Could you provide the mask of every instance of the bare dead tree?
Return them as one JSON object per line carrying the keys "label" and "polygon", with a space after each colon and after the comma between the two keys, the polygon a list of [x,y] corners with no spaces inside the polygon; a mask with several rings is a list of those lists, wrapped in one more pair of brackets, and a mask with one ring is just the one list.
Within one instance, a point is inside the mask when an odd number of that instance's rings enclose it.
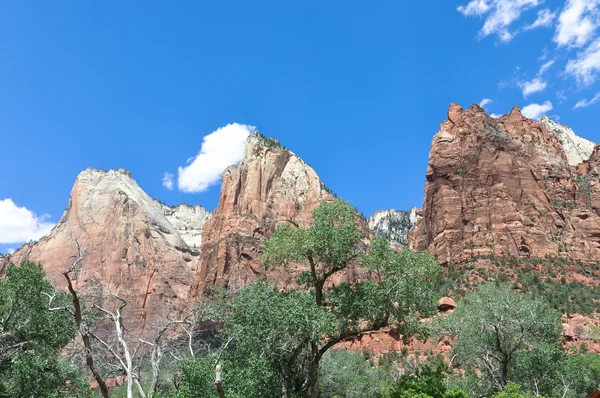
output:
{"label": "bare dead tree", "polygon": [[[70,274],[78,271],[77,268],[83,259],[86,249],[82,249],[77,239],[72,237],[77,249],[77,254],[74,261],[68,269],[63,274],[67,282],[68,290],[72,297],[73,303],[72,313],[78,330],[84,345],[84,353],[86,364],[95,380],[98,384],[101,393],[104,398],[109,398],[109,393],[107,385],[104,379],[99,372],[95,364],[91,340],[92,334],[90,329],[87,324],[83,321],[82,308],[81,302],[77,293],[73,286]],[[50,298],[50,306],[52,303],[52,298]]]}

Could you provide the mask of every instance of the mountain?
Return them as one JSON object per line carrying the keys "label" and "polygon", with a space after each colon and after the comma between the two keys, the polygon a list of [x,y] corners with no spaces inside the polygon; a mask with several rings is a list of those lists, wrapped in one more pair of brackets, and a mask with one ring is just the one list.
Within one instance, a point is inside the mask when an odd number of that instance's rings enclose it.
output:
{"label": "mountain", "polygon": [[373,232],[376,237],[384,238],[397,245],[403,247],[408,245],[408,233],[415,225],[417,218],[417,208],[413,207],[409,211],[395,210],[379,210],[372,215],[369,220],[369,227]]}
{"label": "mountain", "polygon": [[587,160],[592,143],[577,136],[569,129],[548,119],[533,121],[524,117],[516,106],[510,113],[499,118],[491,118],[480,106],[474,105],[465,110],[457,104],[451,104],[447,118],[433,138],[426,177],[423,215],[409,235],[409,245],[412,249],[429,250],[444,264],[464,262],[478,256],[533,258],[555,257],[584,264],[595,264],[600,258],[600,215],[597,199],[599,194],[598,167],[594,159]]}
{"label": "mountain", "polygon": [[278,223],[292,222],[301,226],[308,226],[312,219],[312,211],[323,201],[330,201],[335,199],[313,169],[292,152],[285,148],[277,141],[263,136],[256,131],[247,140],[243,159],[240,164],[228,167],[223,173],[219,204],[203,231],[203,242],[198,269],[195,274],[191,292],[193,298],[214,285],[224,286],[235,289],[248,283],[265,274],[274,282],[285,284],[293,283],[294,278],[277,271],[266,273],[260,262],[260,251],[263,244],[273,232]]}
{"label": "mountain", "polygon": [[126,310],[134,314],[137,321],[144,321],[147,313],[160,314],[170,311],[170,305],[186,300],[198,260],[203,226],[210,218],[210,213],[199,206],[182,205],[171,208],[149,197],[138,185],[127,171],[121,169],[108,171],[88,169],[79,174],[72,189],[68,206],[59,222],[49,234],[33,244],[26,244],[12,255],[11,261],[18,263],[25,259],[41,263],[51,281],[60,288],[67,288],[63,273],[78,255],[75,239],[85,251],[80,271],[74,275],[76,289],[91,300],[100,300],[99,295],[110,293],[118,294],[130,302]]}

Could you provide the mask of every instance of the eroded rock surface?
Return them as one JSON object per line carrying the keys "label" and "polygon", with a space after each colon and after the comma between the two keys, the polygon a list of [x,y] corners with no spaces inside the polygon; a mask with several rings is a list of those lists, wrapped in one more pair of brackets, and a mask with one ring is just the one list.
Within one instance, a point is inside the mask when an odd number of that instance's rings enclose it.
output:
{"label": "eroded rock surface", "polygon": [[224,171],[219,203],[211,219],[204,227],[202,251],[192,290],[192,296],[196,296],[214,285],[224,286],[234,289],[255,280],[259,276],[267,274],[272,282],[283,284],[293,283],[293,278],[288,273],[280,270],[267,273],[260,262],[260,251],[266,240],[273,232],[277,223],[293,222],[301,226],[308,226],[312,220],[312,211],[323,201],[329,201],[334,199],[313,169],[292,152],[280,146],[277,141],[264,137],[258,133],[254,133],[248,138],[243,159],[239,166],[231,166]]}
{"label": "eroded rock surface", "polygon": [[417,208],[413,207],[410,211],[382,210],[376,212],[369,218],[369,227],[373,232],[376,237],[380,237],[386,239],[399,246],[406,246],[408,243],[408,234],[416,222],[417,218]]}
{"label": "eroded rock surface", "polygon": [[[207,220],[206,214],[196,207],[179,207],[166,211],[163,205],[149,197],[125,170],[107,171],[88,169],[79,174],[72,190],[68,206],[61,219],[50,234],[31,245],[25,245],[12,255],[12,261],[18,263],[26,259],[41,263],[51,281],[60,288],[67,288],[63,273],[73,261],[73,256],[77,255],[74,237],[85,251],[80,272],[73,274],[77,290],[92,300],[101,300],[100,296],[114,292],[128,301],[127,311],[134,316],[127,319],[130,326],[144,324],[148,313],[152,317],[162,316],[179,302],[183,302],[187,297],[198,257],[186,242],[186,238],[193,242],[196,236],[188,237],[186,226],[197,227]],[[183,221],[183,213],[198,216],[197,220]],[[179,233],[184,228],[184,234]]]}
{"label": "eroded rock surface", "polygon": [[409,246],[414,249],[429,250],[443,263],[457,263],[471,259],[475,256],[518,257],[561,257],[586,264],[595,263],[600,259],[600,219],[598,210],[600,195],[597,163],[593,159],[578,167],[572,166],[576,154],[585,157],[589,148],[576,143],[574,153],[567,154],[554,125],[552,133],[548,130],[549,120],[535,122],[524,117],[518,108],[497,119],[489,117],[481,107],[474,105],[465,110],[457,104],[452,104],[448,112],[448,119],[442,123],[440,130],[433,138],[426,177],[423,217],[409,234]]}
{"label": "eroded rock surface", "polygon": [[199,252],[202,244],[202,230],[204,226],[212,217],[212,213],[199,205],[190,206],[186,204],[182,204],[172,207],[161,204],[163,212],[172,227],[176,229],[180,236],[191,249]]}

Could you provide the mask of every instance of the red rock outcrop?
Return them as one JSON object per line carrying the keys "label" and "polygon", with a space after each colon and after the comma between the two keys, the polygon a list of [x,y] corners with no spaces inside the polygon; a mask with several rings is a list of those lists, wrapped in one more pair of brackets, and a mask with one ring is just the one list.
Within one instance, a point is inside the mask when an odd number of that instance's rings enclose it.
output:
{"label": "red rock outcrop", "polygon": [[502,257],[562,257],[570,261],[580,261],[585,264],[596,263],[600,258],[600,185],[597,162],[591,161],[580,167],[571,166],[559,139],[548,131],[546,123],[525,118],[517,108],[497,119],[487,115],[477,104],[465,110],[453,103],[448,112],[448,117],[432,140],[426,179],[423,215],[409,235],[409,246],[414,249],[431,251],[442,263],[459,263],[478,255]]}
{"label": "red rock outcrop", "polygon": [[293,278],[280,271],[266,272],[260,261],[260,250],[266,240],[273,232],[277,223],[292,221],[301,226],[308,226],[312,219],[312,211],[323,201],[334,200],[313,169],[292,152],[280,146],[277,141],[264,137],[258,133],[254,133],[248,138],[243,159],[239,166],[231,166],[224,171],[219,203],[211,219],[205,226],[203,232],[203,241],[198,270],[195,275],[191,296],[197,296],[214,285],[234,288],[245,285],[260,276],[267,274],[271,281],[284,285],[293,282]]}
{"label": "red rock outcrop", "polygon": [[[130,302],[125,311],[134,316],[128,318],[129,326],[145,323],[148,313],[154,319],[170,311],[171,306],[186,299],[196,266],[199,251],[194,251],[179,234],[179,230],[170,223],[169,218],[181,213],[200,214],[193,225],[201,229],[206,219],[206,212],[197,208],[184,209],[167,207],[149,197],[125,170],[107,171],[88,169],[79,174],[75,182],[67,209],[51,233],[31,245],[27,244],[13,254],[11,261],[18,263],[26,259],[42,263],[49,279],[57,286],[66,289],[66,283],[62,274],[72,262],[77,253],[74,237],[85,252],[79,271],[73,274],[75,287],[85,296],[94,301],[109,292],[118,294]],[[190,236],[191,241],[196,241],[196,236]]]}

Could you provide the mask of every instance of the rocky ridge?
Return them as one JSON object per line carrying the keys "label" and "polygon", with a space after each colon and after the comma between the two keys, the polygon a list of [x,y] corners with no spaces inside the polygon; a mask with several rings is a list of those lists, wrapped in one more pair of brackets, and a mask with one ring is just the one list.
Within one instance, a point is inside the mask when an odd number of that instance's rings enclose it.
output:
{"label": "rocky ridge", "polygon": [[509,114],[496,119],[489,117],[481,107],[474,105],[466,110],[453,103],[448,112],[448,118],[433,138],[426,177],[423,217],[409,234],[409,246],[414,249],[431,251],[442,263],[460,263],[479,256],[539,258],[559,257],[569,261],[593,264],[600,260],[600,216],[594,201],[599,194],[598,165],[591,159],[579,167],[571,166],[577,156],[585,157],[589,147],[568,129],[546,119],[536,122],[524,117],[516,106]]}
{"label": "rocky ridge", "polygon": [[293,283],[294,278],[277,271],[266,272],[260,262],[260,251],[263,244],[273,232],[277,223],[292,222],[300,226],[308,226],[312,219],[312,211],[323,201],[329,201],[334,199],[313,169],[292,152],[281,146],[278,141],[263,136],[257,132],[248,137],[243,159],[239,165],[232,165],[223,172],[219,204],[211,219],[204,227],[202,250],[198,267],[191,290],[191,297],[198,295],[215,285],[236,289],[265,274],[273,282],[286,285]]}
{"label": "rocky ridge", "polygon": [[550,134],[558,139],[562,146],[568,162],[570,166],[575,166],[589,159],[593,151],[596,144],[584,138],[577,136],[572,129],[566,126],[558,124],[548,117],[546,116],[540,118],[540,123],[543,123]]}
{"label": "rocky ridge", "polygon": [[413,207],[409,211],[395,210],[379,210],[372,215],[369,220],[369,227],[376,237],[380,237],[388,240],[396,245],[403,247],[408,245],[408,233],[413,227],[417,220],[417,208]]}
{"label": "rocky ridge", "polygon": [[[76,240],[85,252],[79,271],[73,274],[74,284],[79,291],[90,300],[100,300],[110,292],[120,295],[130,303],[125,310],[134,315],[133,325],[145,324],[147,313],[155,316],[167,313],[179,302],[183,302],[187,297],[199,254],[189,246],[200,242],[202,226],[209,217],[201,207],[181,206],[170,208],[149,197],[132,178],[129,172],[121,169],[108,171],[88,169],[78,175],[72,190],[68,206],[59,222],[49,234],[33,244],[25,245],[13,254],[11,261],[18,263],[24,260],[39,262],[43,265],[49,279],[60,288],[66,288],[66,283],[62,273],[69,267],[77,253]],[[186,220],[186,216],[198,218]]]}

